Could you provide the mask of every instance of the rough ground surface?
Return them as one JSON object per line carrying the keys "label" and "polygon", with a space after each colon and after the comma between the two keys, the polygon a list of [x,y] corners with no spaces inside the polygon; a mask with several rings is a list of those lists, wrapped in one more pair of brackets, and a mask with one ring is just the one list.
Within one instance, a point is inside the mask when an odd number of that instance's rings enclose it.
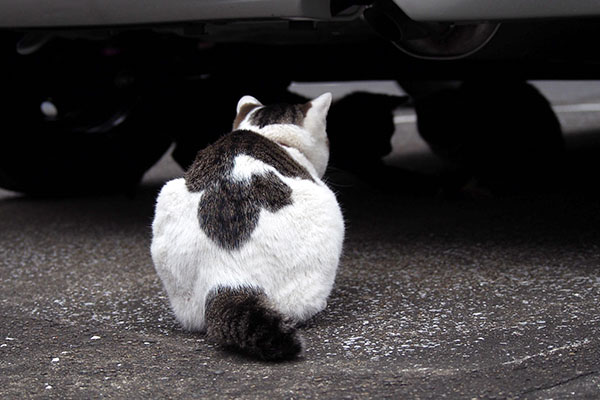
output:
{"label": "rough ground surface", "polygon": [[0,398],[100,398],[360,398],[600,398],[600,197],[597,190],[600,141],[588,132],[585,146],[572,149],[567,183],[562,182],[553,193],[534,193],[501,197],[452,199],[409,193],[382,194],[361,187],[336,187],[347,221],[347,239],[338,277],[327,309],[301,329],[308,347],[301,360],[282,364],[262,363],[233,355],[213,346],[200,334],[183,332],[174,320],[150,259],[149,247],[154,198],[165,178],[180,173],[167,158],[150,174],[135,197],[113,196],[77,199],[32,199],[0,191]]}

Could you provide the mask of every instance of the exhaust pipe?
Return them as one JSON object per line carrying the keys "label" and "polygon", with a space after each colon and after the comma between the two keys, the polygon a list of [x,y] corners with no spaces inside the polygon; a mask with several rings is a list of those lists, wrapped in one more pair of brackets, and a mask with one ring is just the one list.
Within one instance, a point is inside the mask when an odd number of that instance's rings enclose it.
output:
{"label": "exhaust pipe", "polygon": [[379,34],[390,41],[400,50],[407,54],[420,59],[441,60],[452,60],[468,57],[481,49],[490,41],[497,31],[500,24],[488,22],[463,24],[427,22],[418,22],[409,18],[393,0],[376,0],[363,11],[363,19]]}

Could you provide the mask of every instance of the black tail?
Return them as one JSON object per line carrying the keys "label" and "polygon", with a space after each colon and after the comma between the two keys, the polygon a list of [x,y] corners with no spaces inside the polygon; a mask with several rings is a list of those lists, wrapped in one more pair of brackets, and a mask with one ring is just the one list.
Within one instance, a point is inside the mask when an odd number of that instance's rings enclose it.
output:
{"label": "black tail", "polygon": [[220,288],[209,295],[206,304],[206,312],[207,332],[208,336],[220,344],[256,358],[273,361],[295,359],[301,352],[303,347],[301,338],[294,327],[278,312],[268,305],[268,301],[264,293],[258,289],[244,288]]}

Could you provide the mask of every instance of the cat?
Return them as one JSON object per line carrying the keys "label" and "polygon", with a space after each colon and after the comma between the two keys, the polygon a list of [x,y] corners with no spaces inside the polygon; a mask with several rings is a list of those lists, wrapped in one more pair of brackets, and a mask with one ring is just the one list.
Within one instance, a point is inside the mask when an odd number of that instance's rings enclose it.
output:
{"label": "cat", "polygon": [[[435,193],[437,188],[437,182],[424,174],[394,166],[385,162],[383,158],[392,152],[391,140],[396,128],[394,121],[394,111],[399,108],[407,108],[412,107],[412,101],[410,97],[402,95],[392,95],[357,91],[349,94],[335,101],[332,105],[327,120],[329,137],[331,144],[331,152],[330,161],[331,169],[347,172],[367,184],[368,188],[385,193],[412,193],[426,194]],[[331,174],[331,181],[335,182],[341,176]]]}
{"label": "cat", "polygon": [[376,173],[388,167],[383,163],[383,157],[392,152],[391,139],[395,131],[394,117],[393,112],[396,108],[409,106],[409,97],[402,96],[362,92],[351,93],[334,102],[328,115],[328,131],[332,149],[330,163],[336,167],[356,174],[370,181],[377,178]]}
{"label": "cat", "polygon": [[331,93],[326,93],[309,102],[295,105],[278,104],[265,106],[252,96],[244,96],[239,100],[233,130],[199,152],[195,160],[184,176],[167,182],[161,190],[156,203],[151,251],[155,268],[168,294],[171,306],[177,319],[185,329],[206,331],[209,338],[224,346],[262,360],[283,360],[297,358],[303,352],[303,341],[296,326],[323,310],[333,285],[342,249],[344,222],[336,197],[321,179],[326,169],[329,155],[326,127],[326,116],[331,103]]}

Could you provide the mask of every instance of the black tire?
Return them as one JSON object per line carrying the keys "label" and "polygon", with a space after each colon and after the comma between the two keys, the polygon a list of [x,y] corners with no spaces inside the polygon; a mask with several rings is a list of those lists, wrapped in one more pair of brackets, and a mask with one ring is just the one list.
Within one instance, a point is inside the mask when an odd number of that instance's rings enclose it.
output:
{"label": "black tire", "polygon": [[10,55],[5,65],[9,70],[0,81],[3,91],[0,101],[0,120],[4,123],[0,136],[0,187],[10,190],[38,196],[60,196],[125,191],[130,191],[137,185],[144,173],[167,149],[171,142],[166,134],[166,120],[148,90],[141,90],[130,82],[117,60],[102,58],[100,45],[85,42],[74,54],[78,57],[70,57],[60,43],[29,56],[15,56],[14,48],[3,48]]}
{"label": "black tire", "polygon": [[501,190],[514,188],[519,190],[549,184],[564,167],[565,144],[560,124],[550,104],[538,90],[526,82],[478,82],[472,81],[453,88],[447,88],[415,98],[418,131],[435,154],[466,174],[496,186]]}

